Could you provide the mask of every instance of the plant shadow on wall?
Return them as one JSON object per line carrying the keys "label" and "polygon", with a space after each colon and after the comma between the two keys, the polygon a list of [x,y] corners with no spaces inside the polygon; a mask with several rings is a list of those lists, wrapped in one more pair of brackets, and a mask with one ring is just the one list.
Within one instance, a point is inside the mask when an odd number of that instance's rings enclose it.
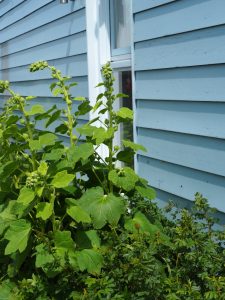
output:
{"label": "plant shadow on wall", "polygon": [[[0,92],[10,94],[0,117],[0,277],[0,299],[91,299],[166,299],[170,300],[183,299],[213,299],[220,300],[225,299],[225,271],[224,232],[215,230],[213,214],[214,210],[209,207],[206,200],[198,193],[191,211],[169,207],[170,218],[166,217],[164,212],[159,209],[154,201],[155,191],[129,167],[115,168],[117,160],[127,163],[137,151],[145,151],[144,147],[127,140],[123,140],[123,147],[113,146],[113,138],[121,123],[132,122],[133,112],[124,106],[117,111],[113,111],[113,103],[125,95],[114,95],[112,70],[108,63],[102,68],[103,82],[99,84],[106,90],[97,97],[96,105],[92,108],[85,98],[72,96],[69,89],[77,83],[70,83],[70,78],[63,76],[60,71],[44,62],[37,62],[30,66],[31,73],[48,68],[54,81],[50,87],[54,96],[60,96],[65,105],[64,109],[58,109],[55,105],[46,112],[41,104],[32,105],[33,97],[23,97],[13,92],[8,81],[0,81]],[[108,114],[104,121],[98,117],[79,127],[78,118],[92,110],[97,111],[99,116]],[[108,148],[108,156],[103,159],[96,150],[102,143]],[[66,147],[57,137],[57,133],[69,136],[70,145]],[[45,121],[46,131],[37,131],[37,123]],[[55,129],[55,133],[48,131],[48,127],[56,121],[60,123]],[[73,114],[72,103],[80,101],[77,111]],[[103,122],[101,127],[94,126],[96,121]]]}

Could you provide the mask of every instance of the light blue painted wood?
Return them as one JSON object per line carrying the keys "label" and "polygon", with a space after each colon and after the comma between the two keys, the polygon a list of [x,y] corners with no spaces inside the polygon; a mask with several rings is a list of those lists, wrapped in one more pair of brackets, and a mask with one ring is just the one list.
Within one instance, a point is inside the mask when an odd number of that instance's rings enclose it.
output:
{"label": "light blue painted wood", "polygon": [[[225,24],[224,12],[225,10],[225,0],[183,0],[181,1],[175,1],[168,5],[159,6],[158,8],[152,9],[139,13],[135,15],[134,38],[135,42],[143,40],[146,40],[179,33],[213,26],[218,25]],[[144,28],[149,30],[143,30]]]}
{"label": "light blue painted wood", "polygon": [[225,211],[225,181],[224,177],[219,176],[195,170],[166,162],[156,160],[141,156],[138,156],[138,172],[140,176],[145,177],[149,181],[151,186],[183,198],[193,201],[195,192],[201,192],[209,201],[210,205],[217,207],[221,211]]}
{"label": "light blue painted wood", "polygon": [[25,1],[26,0],[12,0],[8,1],[8,0],[6,1],[2,1],[0,4],[0,17],[1,17],[9,11],[10,11],[15,7],[21,3]]}
{"label": "light blue painted wood", "polygon": [[[193,206],[193,201],[188,200],[177,196],[166,192],[158,189],[154,189],[156,190],[156,197],[155,201],[156,201],[159,208],[164,209],[168,204],[168,200],[173,202],[172,203],[176,206],[175,207],[182,209],[182,208],[189,209]],[[166,215],[169,216],[169,215],[170,214]],[[193,199],[194,201],[194,196]]]}
{"label": "light blue painted wood", "polygon": [[161,6],[151,7],[152,1],[139,1],[134,2],[134,58],[135,80],[136,118],[137,142],[145,146],[150,152],[138,156],[137,170],[139,174],[149,180],[150,184],[158,189],[158,203],[164,204],[172,197],[178,199],[181,205],[194,198],[194,194],[198,191],[208,198],[211,205],[217,207],[221,212],[225,212],[225,200],[224,196],[225,188],[225,88],[225,21],[224,17],[225,1],[221,0],[184,0],[161,3],[161,0],[156,0]]}
{"label": "light blue painted wood", "polygon": [[[26,82],[27,81],[16,82],[11,84],[12,89],[17,93],[18,93],[24,96],[30,95],[34,96],[45,97],[52,97],[51,90],[50,92],[49,85],[54,81],[52,80],[46,79],[48,80],[41,80]],[[75,96],[73,97],[80,96],[88,97],[88,86],[87,77],[85,76],[83,77],[76,77],[71,81],[74,81],[78,83],[78,85],[74,87],[71,88],[71,93]]]}
{"label": "light blue painted wood", "polygon": [[135,13],[146,10],[152,8],[162,5],[170,3],[175,1],[177,0],[140,0],[133,0],[133,12]]}
{"label": "light blue painted wood", "polygon": [[199,65],[216,64],[225,63],[225,25],[213,28],[205,29],[158,39],[136,43],[135,48],[135,70],[144,70],[179,67]]}
{"label": "light blue painted wood", "polygon": [[[82,54],[80,55],[72,56],[59,59],[52,60],[48,60],[49,65],[52,65],[61,70],[62,74],[69,76],[75,77],[78,76],[87,76],[87,56],[86,54]],[[51,78],[51,74],[49,70],[45,70],[38,72],[30,73],[29,70],[29,65],[24,66],[12,68],[10,69],[0,70],[0,78],[6,80],[15,82],[17,81],[26,80],[30,80],[47,79]]]}
{"label": "light blue painted wood", "polygon": [[225,65],[219,65],[217,66],[206,66],[187,68],[180,68],[159,70],[139,72],[136,72],[136,98],[143,99],[176,100],[199,101],[206,101],[225,102]]}
{"label": "light blue painted wood", "polygon": [[0,20],[0,33],[2,29],[7,27],[21,19],[32,13],[38,9],[42,7],[50,2],[52,2],[55,0],[40,0],[38,1],[26,1],[21,3],[16,9],[8,11],[8,13],[1,17]]}
{"label": "light blue painted wood", "polygon": [[80,54],[86,53],[86,33],[84,30],[83,32],[73,35],[60,39],[32,48],[16,53],[6,56],[0,60],[0,69],[7,69],[15,67],[22,66],[26,65],[38,60],[49,60],[67,57],[68,56],[72,56]]}
{"label": "light blue painted wood", "polygon": [[16,52],[36,46],[42,44],[61,38],[83,31],[86,29],[85,13],[85,9],[82,9],[75,12],[65,16],[50,23],[28,32],[24,34],[14,38],[0,45],[0,56],[8,55]]}
{"label": "light blue painted wood", "polygon": [[79,0],[74,2],[70,2],[66,5],[61,5],[57,0],[57,3],[54,1],[50,3],[44,7],[36,11],[30,15],[22,19],[11,26],[8,27],[3,30],[0,35],[0,43],[2,43],[20,35],[32,30],[49,23],[66,15],[83,8],[84,6],[84,0]]}
{"label": "light blue painted wood", "polygon": [[138,99],[137,103],[136,122],[138,127],[143,127],[178,132],[220,138],[225,139],[225,103],[216,103],[198,102],[187,102],[165,101],[139,101]]}
{"label": "light blue painted wood", "polygon": [[144,155],[155,159],[166,161],[184,166],[218,175],[225,176],[225,140],[198,136],[172,132],[142,128],[138,128],[137,143],[144,145],[148,149],[148,153],[144,153]]}

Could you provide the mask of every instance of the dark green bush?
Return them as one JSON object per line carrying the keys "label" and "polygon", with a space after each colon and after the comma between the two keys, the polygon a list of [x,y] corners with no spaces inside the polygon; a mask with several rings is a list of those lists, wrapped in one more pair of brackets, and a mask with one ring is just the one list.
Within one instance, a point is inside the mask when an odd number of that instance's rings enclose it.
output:
{"label": "dark green bush", "polygon": [[[113,145],[114,136],[121,123],[132,122],[133,112],[126,107],[114,112],[113,105],[116,100],[124,95],[114,95],[112,71],[108,63],[101,69],[104,80],[100,85],[106,90],[99,95],[93,108],[85,98],[72,96],[69,89],[77,83],[71,83],[70,78],[62,76],[60,71],[44,62],[39,62],[31,65],[30,72],[48,68],[54,80],[50,87],[54,96],[60,96],[65,104],[65,109],[60,109],[55,105],[47,112],[41,104],[31,104],[34,97],[23,97],[13,92],[8,81],[0,81],[0,92],[10,94],[0,118],[0,295],[0,299],[38,300],[53,299],[148,299],[152,300],[201,299],[225,300],[224,231],[215,230],[214,211],[208,205],[207,200],[197,193],[192,210],[180,209],[170,206],[166,212],[159,209],[154,201],[155,191],[130,168],[124,164],[131,162],[136,151],[145,151],[144,147],[127,140],[122,141],[122,145]],[[98,111],[99,116],[79,128],[78,123],[79,117],[92,111]],[[108,157],[101,157],[97,150],[103,143],[108,150]],[[55,133],[68,136],[69,146],[64,145]],[[56,124],[54,133],[48,130],[49,125]],[[45,131],[38,130],[40,122],[45,124]],[[80,101],[75,114],[72,106]],[[118,160],[125,165],[121,168],[116,167]],[[101,127],[94,126],[96,121],[102,123]]]}

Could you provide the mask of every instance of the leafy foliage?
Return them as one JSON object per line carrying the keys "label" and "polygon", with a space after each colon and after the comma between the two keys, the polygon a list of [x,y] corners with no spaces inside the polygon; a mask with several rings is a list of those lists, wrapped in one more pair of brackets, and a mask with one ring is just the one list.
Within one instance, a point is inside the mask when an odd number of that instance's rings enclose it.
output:
{"label": "leafy foliage", "polygon": [[[172,208],[169,219],[159,210],[153,200],[156,194],[146,181],[124,164],[130,161],[137,151],[147,151],[143,146],[128,140],[122,141],[122,145],[113,145],[114,136],[120,124],[132,122],[133,114],[128,108],[122,108],[118,111],[114,111],[114,102],[123,95],[114,95],[112,70],[108,63],[102,68],[103,82],[98,85],[105,89],[97,98],[96,105],[92,108],[86,98],[71,96],[70,88],[76,84],[71,82],[69,77],[63,76],[59,70],[42,61],[30,65],[30,72],[48,69],[54,81],[49,87],[53,95],[63,98],[64,108],[60,109],[55,105],[47,111],[41,104],[32,105],[33,96],[23,97],[13,91],[8,81],[0,81],[0,92],[10,94],[0,117],[0,265],[0,299],[69,299],[163,299],[168,300],[185,299],[225,299],[224,232],[214,229],[213,211],[201,195],[196,193],[195,204],[191,211]],[[98,117],[78,128],[78,118],[92,110],[98,112]],[[108,150],[108,157],[101,157],[97,149],[103,143]],[[65,135],[70,142],[67,148],[58,137],[57,133]],[[39,121],[46,125],[44,131],[37,130]],[[78,109],[73,113],[73,103],[79,101]],[[54,132],[48,131],[49,125],[53,126],[57,120]],[[123,167],[117,168],[117,160],[122,162]]]}

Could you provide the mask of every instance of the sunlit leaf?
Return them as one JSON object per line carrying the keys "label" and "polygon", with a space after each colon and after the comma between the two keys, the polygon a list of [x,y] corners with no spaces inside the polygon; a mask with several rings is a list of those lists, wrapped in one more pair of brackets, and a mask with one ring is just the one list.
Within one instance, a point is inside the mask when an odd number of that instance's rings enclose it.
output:
{"label": "sunlit leaf", "polygon": [[23,219],[13,221],[6,233],[4,237],[5,239],[9,241],[5,249],[5,255],[8,255],[17,251],[21,253],[26,249],[31,230],[31,226],[29,222]]}
{"label": "sunlit leaf", "polygon": [[38,104],[34,105],[33,105],[31,109],[32,110],[26,111],[26,114],[29,116],[37,114],[41,114],[45,112],[45,110],[43,106]]}
{"label": "sunlit leaf", "polygon": [[36,210],[37,212],[36,217],[39,218],[43,219],[44,221],[50,218],[53,212],[53,207],[51,203],[43,202],[42,202],[38,204]]}
{"label": "sunlit leaf", "polygon": [[86,191],[82,197],[77,201],[79,206],[91,215],[93,222],[95,228],[100,229],[108,223],[115,226],[118,222],[125,209],[125,205],[123,199],[112,194],[104,195],[103,189],[100,187],[96,187],[90,189]]}
{"label": "sunlit leaf", "polygon": [[54,187],[59,188],[63,188],[68,186],[75,177],[76,176],[72,174],[68,174],[66,170],[64,170],[62,171],[57,173],[54,177],[51,183]]}

